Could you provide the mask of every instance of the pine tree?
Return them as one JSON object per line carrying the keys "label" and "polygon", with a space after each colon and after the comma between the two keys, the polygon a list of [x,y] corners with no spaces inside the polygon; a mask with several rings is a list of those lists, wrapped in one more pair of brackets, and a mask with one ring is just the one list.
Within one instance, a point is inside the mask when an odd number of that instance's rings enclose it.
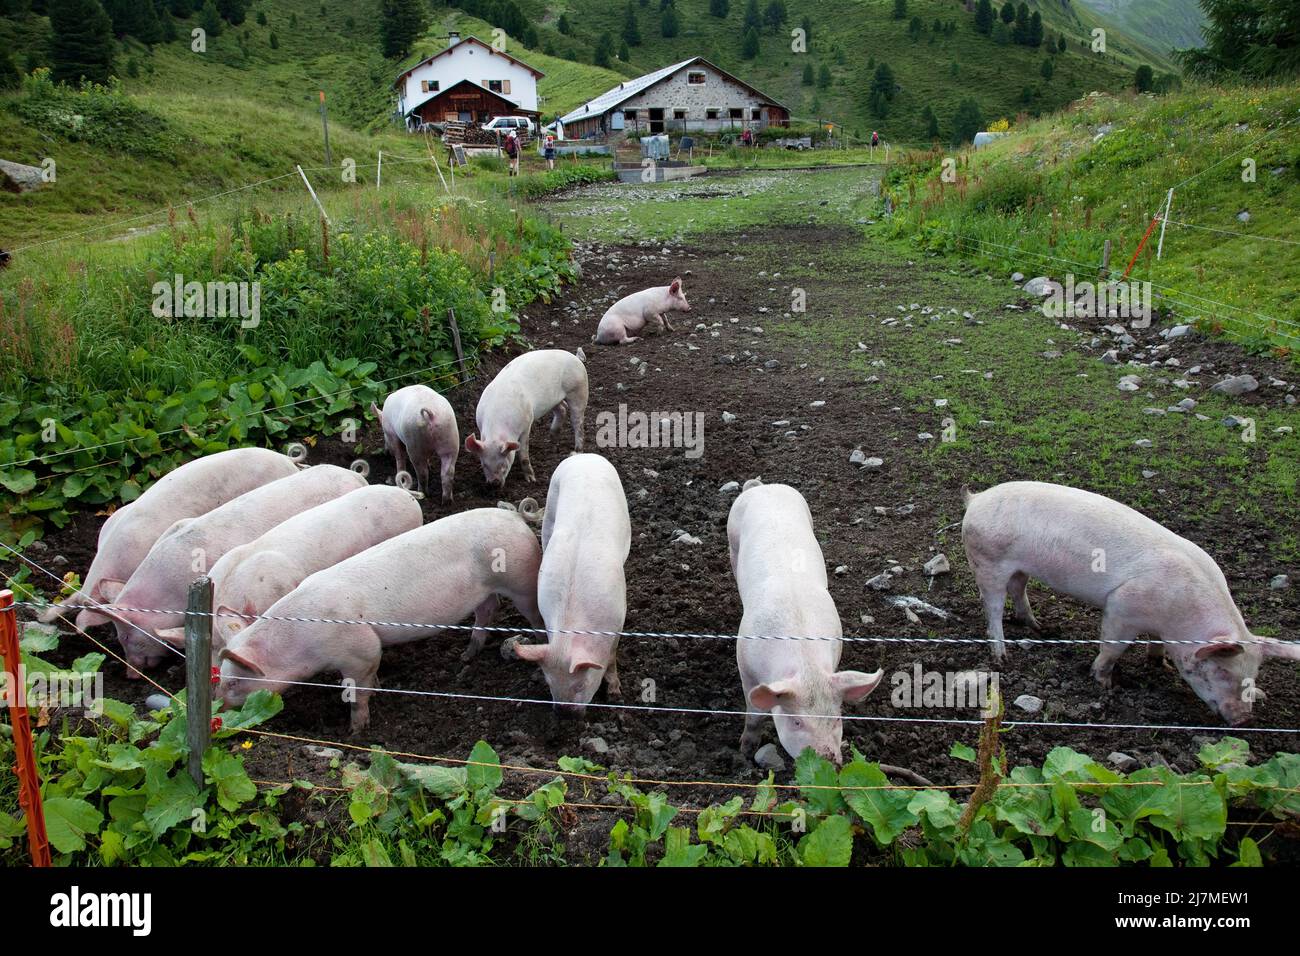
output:
{"label": "pine tree", "polygon": [[1054,65],[1051,58],[1045,58],[1042,62],[1040,73],[1045,81],[1051,82],[1054,72]]}
{"label": "pine tree", "polygon": [[726,18],[729,12],[729,0],[710,0],[709,5],[709,13],[713,16],[719,18]]}
{"label": "pine tree", "polygon": [[643,40],[640,32],[634,3],[629,0],[626,7],[622,36],[624,43],[628,46],[638,46],[642,44]]}
{"label": "pine tree", "polygon": [[813,86],[815,83],[815,74],[812,63],[808,62],[804,66],[802,73],[801,82],[803,86]]}
{"label": "pine tree", "polygon": [[1016,17],[1012,31],[1012,37],[1015,43],[1023,45],[1028,45],[1030,30],[1030,20],[1029,9],[1025,3],[1021,3],[1017,10]]}
{"label": "pine tree", "polygon": [[1149,92],[1153,89],[1154,83],[1153,69],[1150,66],[1145,64],[1137,68],[1135,75],[1135,90],[1139,93]]}
{"label": "pine tree", "polygon": [[1008,0],[1001,9],[1000,14],[1002,22],[1009,25],[1016,19],[1016,6],[1013,0]]}
{"label": "pine tree", "polygon": [[974,26],[977,32],[987,35],[991,33],[994,19],[994,15],[991,0],[978,0],[974,18]]}
{"label": "pine tree", "polygon": [[566,14],[562,13],[557,22],[557,30],[562,34],[567,36],[572,34],[572,28]]}
{"label": "pine tree", "polygon": [[813,28],[811,19],[808,15],[804,15],[801,21],[801,28],[804,33],[804,38],[806,43],[811,44],[813,33]]}
{"label": "pine tree", "polygon": [[244,24],[246,16],[246,0],[217,0],[217,9],[221,16],[230,24],[236,26]]}
{"label": "pine tree", "polygon": [[781,27],[788,21],[788,12],[784,0],[770,0],[764,12],[764,21],[774,34],[780,31]]}
{"label": "pine tree", "polygon": [[827,89],[831,86],[833,78],[828,64],[822,63],[819,68],[818,74],[817,85],[819,89]]}
{"label": "pine tree", "polygon": [[271,32],[269,36],[269,45],[272,50],[279,50],[279,42],[277,34],[275,32]]}
{"label": "pine tree", "polygon": [[12,58],[10,51],[6,48],[0,50],[0,89],[15,89],[21,84],[21,75]]}
{"label": "pine tree", "polygon": [[745,59],[754,59],[758,54],[760,50],[760,39],[757,29],[750,27],[745,32],[743,37],[742,56]]}
{"label": "pine tree", "polygon": [[630,51],[627,40],[621,41],[618,53],[618,58],[625,63],[630,60]]}
{"label": "pine tree", "polygon": [[595,65],[608,68],[612,65],[613,47],[612,37],[608,32],[604,32],[600,36],[595,47],[593,58],[593,62]]}
{"label": "pine tree", "polygon": [[428,7],[420,0],[381,0],[381,50],[386,58],[400,58],[409,53],[415,41],[423,32],[426,25],[425,12]]}
{"label": "pine tree", "polygon": [[1058,45],[1059,52],[1064,53],[1067,49],[1067,41],[1064,35],[1060,35]]}
{"label": "pine tree", "polygon": [[681,28],[680,17],[674,4],[665,7],[661,15],[661,36],[665,38],[674,38],[678,36]]}
{"label": "pine tree", "polygon": [[256,21],[258,25],[262,26],[266,26],[268,21],[265,12],[259,10],[256,16]]}
{"label": "pine tree", "polygon": [[138,0],[107,0],[103,6],[110,19],[114,35],[120,38],[129,35],[146,44],[154,44],[162,39],[162,29],[152,3]]}
{"label": "pine tree", "polygon": [[52,34],[50,50],[51,60],[51,78],[56,82],[76,83],[83,78],[98,83],[106,83],[112,69],[113,51],[112,22],[98,0],[48,0],[47,8]]}
{"label": "pine tree", "polygon": [[1034,11],[1030,17],[1028,33],[1026,41],[1026,45],[1036,49],[1042,45],[1044,37],[1044,30],[1041,15],[1038,11]]}
{"label": "pine tree", "polygon": [[975,134],[982,130],[984,126],[984,120],[978,104],[972,98],[962,99],[954,116],[953,124],[954,132],[953,143],[957,145],[973,141]]}
{"label": "pine tree", "polygon": [[751,29],[758,31],[762,25],[762,19],[759,11],[758,0],[748,0],[744,15],[742,27],[746,32]]}
{"label": "pine tree", "polygon": [[209,38],[219,36],[222,31],[222,20],[212,0],[207,0],[198,13],[198,23]]}
{"label": "pine tree", "polygon": [[907,18],[907,4],[906,0],[894,0],[892,19],[901,20]]}
{"label": "pine tree", "polygon": [[892,69],[882,61],[875,70],[870,88],[871,93],[880,93],[887,99],[892,99],[895,94],[895,79]]}
{"label": "pine tree", "polygon": [[909,35],[914,43],[918,41],[920,37],[924,32],[924,25],[922,21],[918,16],[913,16],[909,25]]}
{"label": "pine tree", "polygon": [[937,117],[930,106],[926,105],[922,111],[921,118],[926,127],[925,135],[927,139],[933,140],[938,139],[940,135]]}

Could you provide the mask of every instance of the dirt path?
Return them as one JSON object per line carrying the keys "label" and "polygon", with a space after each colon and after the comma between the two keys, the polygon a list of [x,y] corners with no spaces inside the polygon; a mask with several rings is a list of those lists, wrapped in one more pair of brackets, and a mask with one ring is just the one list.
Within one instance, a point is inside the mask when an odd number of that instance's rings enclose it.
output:
{"label": "dirt path", "polygon": [[[935,431],[936,416],[877,382],[871,364],[846,362],[845,342],[826,342],[812,316],[783,314],[793,280],[768,273],[774,262],[809,263],[798,284],[826,315],[912,298],[937,303],[947,266],[836,257],[862,240],[848,229],[809,225],[753,229],[683,244],[580,248],[586,278],[557,302],[528,309],[524,332],[534,346],[586,350],[591,387],[587,438],[594,445],[599,414],[620,409],[703,416],[703,454],[692,458],[684,448],[598,448],[616,465],[628,494],[634,541],[628,565],[628,630],[734,633],[742,614],[728,562],[725,522],[734,494],[719,489],[755,477],[792,484],[808,499],[831,574],[831,587],[847,634],[979,638],[984,624],[956,530],[940,531],[960,516],[960,487],[975,476],[1006,471],[1004,450],[985,443],[938,467],[916,434]],[[505,763],[551,768],[561,755],[582,755],[604,766],[649,778],[758,782],[764,774],[735,749],[742,723],[738,717],[593,709],[586,725],[556,721],[548,706],[382,694],[372,703],[372,728],[358,739],[347,737],[347,708],[333,691],[292,691],[271,730],[426,754],[463,757],[479,737],[493,743]],[[1091,646],[1014,648],[998,679],[1007,702],[1027,693],[1046,702],[1036,717],[1011,708],[1009,717],[1090,724],[1221,725],[1178,677],[1132,651],[1119,665],[1117,690],[1104,696],[1088,675]],[[910,722],[910,718],[976,718],[971,708],[902,708],[892,699],[894,674],[989,669],[983,644],[847,644],[842,667],[887,672],[876,693],[845,712],[890,720],[845,722],[845,740],[873,760],[906,766],[942,784],[969,780],[969,765],[948,756],[954,739],[974,743],[975,727]],[[618,665],[627,701],[664,707],[735,711],[742,707],[732,641],[626,637]],[[498,655],[499,638],[467,666],[459,662],[460,634],[392,649],[385,656],[379,679],[385,688],[516,698],[548,697],[538,668]],[[1039,761],[1055,746],[1066,745],[1104,760],[1114,751],[1188,772],[1202,743],[1223,733],[1021,727],[1006,736],[1012,762]],[[590,344],[596,322],[610,301],[681,274],[695,312],[673,317],[678,331],[614,349]],[[263,740],[246,754],[253,776],[276,780],[325,776],[325,767],[296,743]],[[1300,727],[1300,702],[1293,665],[1268,664],[1260,679],[1271,694],[1256,723]],[[1087,639],[1097,635],[1098,614],[1036,589],[1037,612],[1053,636]],[[553,439],[539,425],[532,445],[537,487],[512,474],[506,497],[544,496],[545,482],[572,442]],[[50,546],[80,568],[88,564],[98,517],[51,536]],[[470,456],[458,469],[455,510],[495,504]],[[452,395],[462,431],[467,431],[481,386],[507,357],[487,361],[478,382]],[[967,321],[954,310],[916,330],[937,348],[960,334]],[[914,623],[887,599],[912,594],[951,614]],[[364,435],[373,481],[392,480],[377,427]],[[1294,632],[1300,624],[1293,604],[1280,599],[1264,610],[1265,623]],[[701,787],[674,791],[672,802],[700,806],[732,795],[723,788]],[[1297,749],[1294,736],[1252,734],[1249,742],[1258,754]],[[583,852],[600,854],[610,820],[584,821]],[[108,693],[126,700],[144,699],[145,686],[125,682],[110,665]],[[334,440],[321,440],[311,459],[346,464],[354,457]],[[1216,552],[1247,548],[1261,529],[1244,522]],[[928,581],[920,566],[941,550],[951,559],[952,573]],[[869,351],[897,332],[873,322],[860,328]],[[885,458],[878,471],[848,464],[855,446]],[[874,574],[900,566],[888,592],[864,586]],[[1086,483],[1046,463],[1032,478]],[[153,675],[171,689],[183,684],[182,667]],[[425,502],[426,521],[448,513],[441,504]],[[1008,623],[1009,638],[1034,635]],[[683,530],[700,543],[674,543]],[[1175,509],[1159,518],[1178,528]],[[1242,576],[1226,566],[1234,591]],[[523,624],[512,610],[503,623]]]}

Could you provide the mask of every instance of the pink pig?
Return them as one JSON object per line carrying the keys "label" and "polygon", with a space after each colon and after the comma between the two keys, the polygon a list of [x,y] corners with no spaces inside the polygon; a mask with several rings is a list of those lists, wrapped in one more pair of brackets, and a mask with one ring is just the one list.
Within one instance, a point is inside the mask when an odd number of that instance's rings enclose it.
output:
{"label": "pink pig", "polygon": [[[462,660],[470,658],[482,645],[503,595],[536,627],[543,626],[537,607],[537,576],[541,555],[536,536],[521,515],[499,508],[480,508],[454,514],[392,538],[309,577],[269,609],[267,616],[237,634],[221,653],[221,679],[216,693],[229,705],[238,706],[256,689],[279,691],[324,672],[336,672],[354,683],[355,699],[351,704],[352,731],[361,731],[369,724],[369,702],[384,648],[440,633],[473,613],[476,628]],[[315,618],[354,623],[306,623],[272,618]]]}
{"label": "pink pig", "polygon": [[[1005,655],[1002,620],[1007,596],[1012,598],[1016,619],[1038,628],[1025,590],[1031,577],[1084,603],[1103,610],[1101,636],[1104,641],[1133,641],[1144,635],[1192,644],[1168,644],[1168,655],[1197,695],[1234,726],[1250,718],[1253,700],[1264,697],[1254,681],[1263,657],[1272,656],[1300,660],[1300,645],[1256,637],[1250,633],[1216,562],[1200,547],[1123,504],[1080,489],[1043,482],[1017,481],[1004,483],[977,494],[967,494],[962,540],[984,604],[995,658]],[[1114,663],[1129,645],[1105,642],[1091,667],[1095,679],[1109,688]],[[1164,644],[1149,647],[1158,656]]]}
{"label": "pink pig", "polygon": [[393,455],[399,472],[406,471],[408,458],[416,473],[418,490],[428,494],[429,462],[435,454],[439,457],[442,498],[444,502],[452,502],[454,473],[460,445],[455,415],[448,401],[432,388],[422,384],[415,384],[398,389],[387,396],[382,411],[372,403],[371,408],[382,425],[386,447]]}
{"label": "pink pig", "polygon": [[683,292],[681,279],[676,277],[670,285],[662,287],[654,287],[631,294],[621,299],[608,309],[599,322],[595,340],[598,344],[626,344],[637,340],[637,335],[651,319],[655,320],[660,331],[675,331],[667,319],[668,313],[676,311],[689,312],[691,308]]}
{"label": "pink pig", "polygon": [[[114,601],[159,538],[178,520],[197,517],[265,484],[296,474],[299,468],[290,457],[264,448],[240,448],[204,456],[177,467],[162,477],[134,501],[117,509],[100,528],[97,550],[78,593],[71,596],[65,604],[99,604]],[[83,628],[110,622],[110,616],[85,609],[76,616],[76,626]],[[41,620],[51,623],[61,615],[59,608],[51,608],[41,614]]]}

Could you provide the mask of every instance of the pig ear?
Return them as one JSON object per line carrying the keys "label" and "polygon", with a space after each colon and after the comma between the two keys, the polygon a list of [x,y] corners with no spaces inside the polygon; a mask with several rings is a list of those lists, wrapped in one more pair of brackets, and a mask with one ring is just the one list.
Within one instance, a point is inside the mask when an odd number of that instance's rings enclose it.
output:
{"label": "pig ear", "polygon": [[75,627],[82,629],[101,624],[109,623],[113,620],[112,617],[106,614],[90,610],[82,610],[78,614],[75,620]]}
{"label": "pig ear", "polygon": [[576,660],[571,663],[569,673],[571,674],[590,669],[603,667],[597,662],[589,660]]}
{"label": "pig ear", "polygon": [[175,646],[183,646],[185,642],[185,628],[182,626],[173,628],[157,629],[155,632],[156,636],[162,640]]}
{"label": "pig ear", "polygon": [[259,677],[264,676],[264,671],[258,664],[238,651],[227,647],[220,651],[218,657],[222,661],[229,661]]}
{"label": "pig ear", "polygon": [[1274,657],[1300,661],[1300,642],[1281,641],[1271,638],[1255,637],[1265,657]]}
{"label": "pig ear", "polygon": [[370,407],[376,419],[382,423],[382,412],[380,408],[372,401]]}
{"label": "pig ear", "polygon": [[102,599],[110,602],[115,600],[123,589],[125,581],[116,579],[102,579],[94,589]]}
{"label": "pig ear", "polygon": [[466,435],[465,444],[466,450],[473,453],[478,453],[482,446],[473,433]]}
{"label": "pig ear", "polygon": [[235,608],[221,604],[216,610],[215,615],[220,627],[224,630],[227,635],[234,635],[246,627],[247,623],[243,618],[228,616],[241,613],[252,613],[247,608],[242,612]]}
{"label": "pig ear", "polygon": [[843,671],[833,674],[831,679],[832,687],[846,701],[857,701],[867,696],[876,689],[883,676],[883,669],[870,674],[854,671]]}
{"label": "pig ear", "polygon": [[681,277],[676,277],[670,285],[670,292],[676,293],[680,291],[682,283]]}
{"label": "pig ear", "polygon": [[503,451],[508,453],[509,452],[517,450],[519,447],[519,443],[515,441],[509,441],[504,443],[503,444]]}
{"label": "pig ear", "polygon": [[760,684],[751,689],[749,696],[750,703],[763,710],[769,710],[780,704],[787,703],[793,698],[794,690],[794,685],[792,681],[780,681],[769,684]]}
{"label": "pig ear", "polygon": [[522,643],[514,645],[514,650],[516,657],[522,660],[535,662],[539,664],[543,662],[549,651],[549,644],[523,644]]}
{"label": "pig ear", "polygon": [[1244,645],[1239,642],[1225,638],[1216,638],[1213,642],[1199,645],[1194,652],[1194,658],[1198,661],[1205,660],[1213,656],[1235,656],[1244,652]]}

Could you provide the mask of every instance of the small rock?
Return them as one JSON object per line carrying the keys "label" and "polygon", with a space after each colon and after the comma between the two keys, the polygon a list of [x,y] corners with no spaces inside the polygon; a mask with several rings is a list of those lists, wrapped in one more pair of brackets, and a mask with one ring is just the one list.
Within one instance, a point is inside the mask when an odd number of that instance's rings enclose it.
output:
{"label": "small rock", "polygon": [[1290,586],[1290,580],[1288,574],[1278,574],[1271,579],[1269,586],[1271,590],[1283,590]]}
{"label": "small rock", "polygon": [[866,581],[866,586],[876,590],[888,590],[893,577],[887,572],[883,572]]}
{"label": "small rock", "polygon": [[778,772],[786,770],[786,764],[779,750],[774,744],[768,743],[759,748],[754,755],[755,764],[764,769]]}
{"label": "small rock", "polygon": [[941,553],[936,555],[924,564],[923,568],[926,574],[932,577],[950,572],[951,567],[949,560],[945,554]]}
{"label": "small rock", "polygon": [[878,470],[883,467],[883,459],[876,457],[867,457],[862,463],[865,470]]}
{"label": "small rock", "polygon": [[1032,279],[1025,283],[1022,290],[1026,295],[1041,297],[1050,293],[1052,284],[1051,280],[1045,276],[1040,276]]}
{"label": "small rock", "polygon": [[1030,714],[1034,714],[1041,711],[1044,703],[1042,699],[1029,694],[1023,694],[1015,699],[1014,706]]}
{"label": "small rock", "polygon": [[609,751],[609,747],[606,741],[600,737],[592,737],[584,740],[584,746],[588,749],[597,754],[605,754]]}
{"label": "small rock", "polygon": [[1211,391],[1232,396],[1238,396],[1255,391],[1259,388],[1259,383],[1252,375],[1242,374],[1227,378],[1217,383],[1211,387]]}
{"label": "small rock", "polygon": [[1119,390],[1129,392],[1137,391],[1141,385],[1141,378],[1136,375],[1126,375],[1120,379],[1117,386]]}
{"label": "small rock", "polygon": [[861,465],[865,463],[866,459],[865,453],[861,449],[856,449],[851,452],[849,463]]}
{"label": "small rock", "polygon": [[740,489],[739,483],[735,481],[729,481],[720,487],[719,493],[724,494],[729,494],[738,492]]}
{"label": "small rock", "polygon": [[1137,769],[1140,765],[1138,760],[1134,757],[1125,753],[1116,751],[1109,754],[1107,760],[1114,769],[1122,773],[1128,773]]}
{"label": "small rock", "polygon": [[145,707],[150,711],[157,711],[169,708],[172,702],[170,697],[165,694],[158,693],[148,696],[145,701]]}
{"label": "small rock", "polygon": [[732,424],[737,420],[737,416],[729,412],[723,411],[721,417],[724,424]]}
{"label": "small rock", "polygon": [[1248,210],[1243,210],[1238,213],[1236,217],[1239,222],[1245,223],[1249,221],[1251,216]]}
{"label": "small rock", "polygon": [[1020,283],[1024,281],[1025,277],[1023,273],[1017,271],[1012,274],[1011,279],[1012,283]]}
{"label": "small rock", "polygon": [[324,747],[316,745],[306,745],[301,749],[306,755],[327,761],[337,759],[343,758],[343,751],[337,748],[328,747]]}

